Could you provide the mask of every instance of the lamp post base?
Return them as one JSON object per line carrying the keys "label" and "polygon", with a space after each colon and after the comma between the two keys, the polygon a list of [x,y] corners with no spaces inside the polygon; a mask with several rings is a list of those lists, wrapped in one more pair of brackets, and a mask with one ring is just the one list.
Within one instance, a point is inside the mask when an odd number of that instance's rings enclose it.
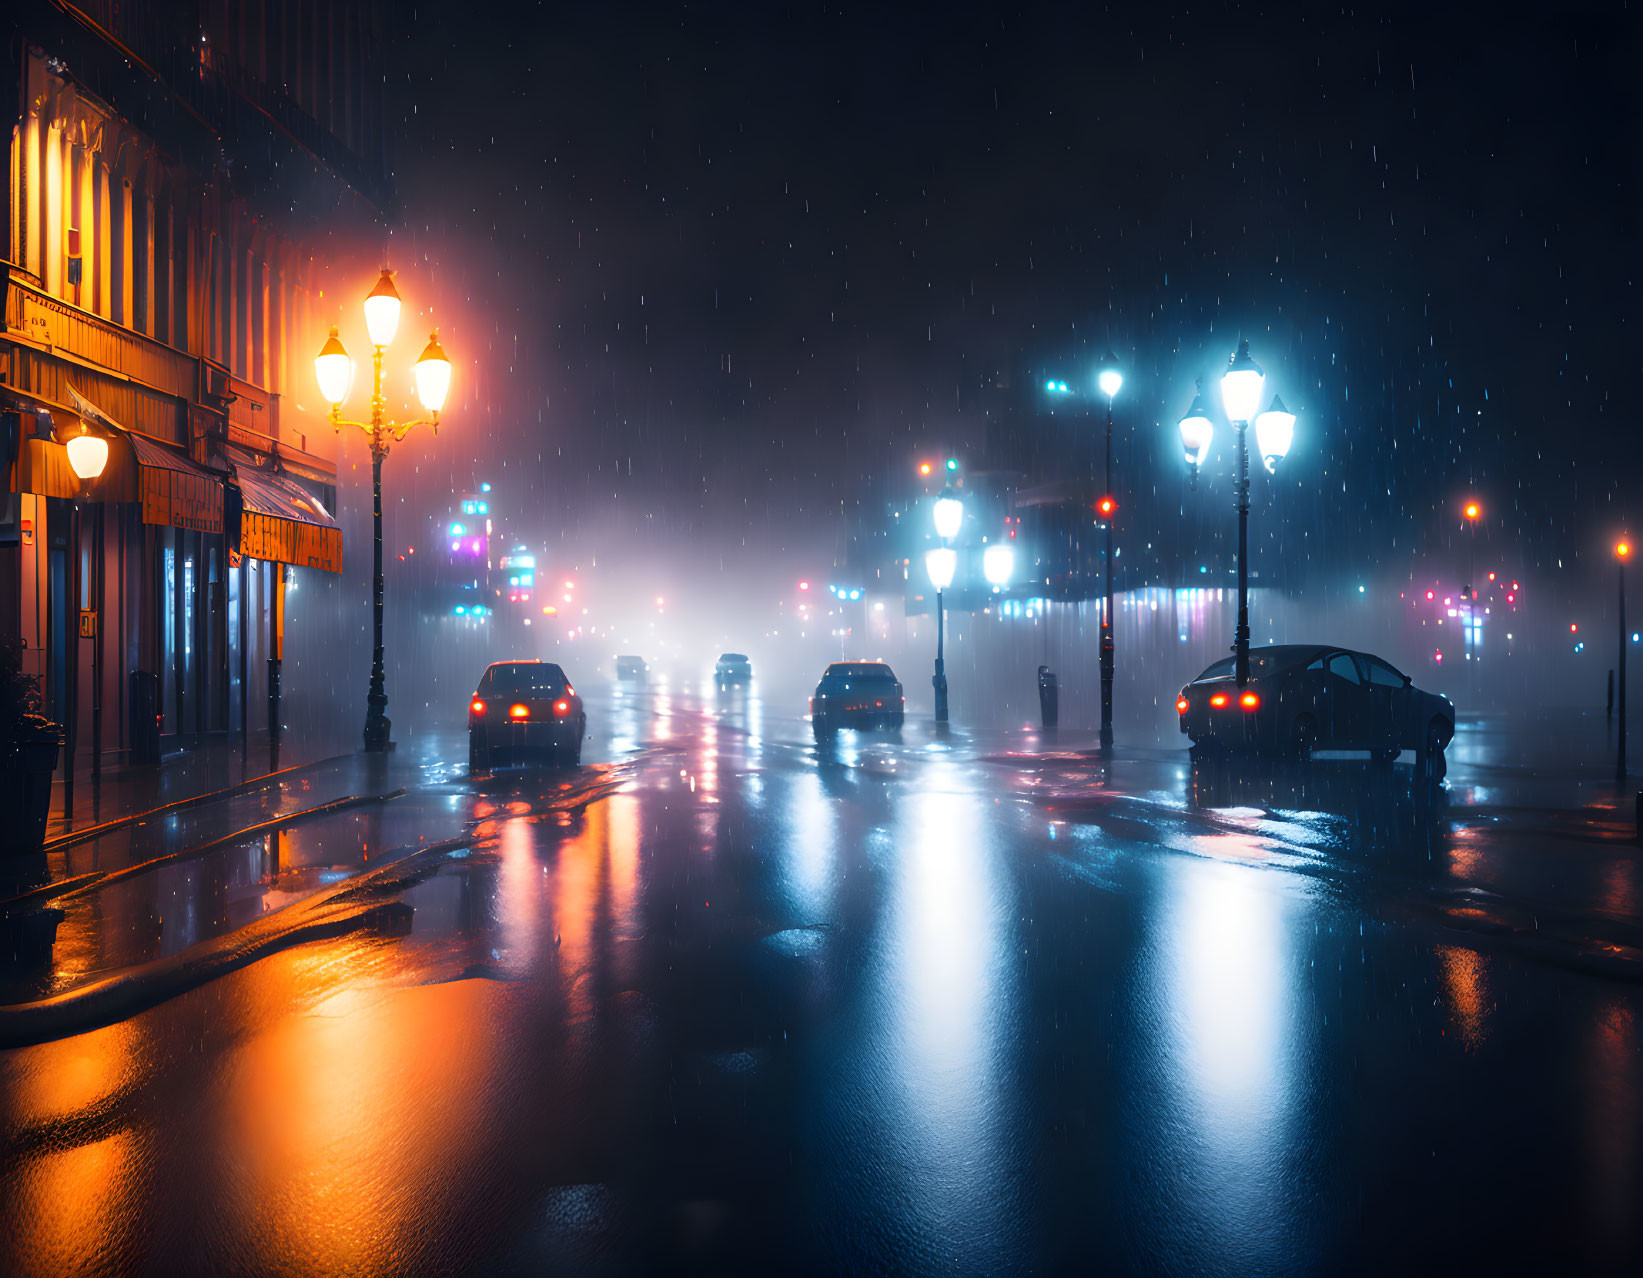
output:
{"label": "lamp post base", "polygon": [[944,669],[944,662],[938,659],[932,679],[935,707],[934,718],[937,723],[947,723],[949,718],[948,703],[948,684]]}

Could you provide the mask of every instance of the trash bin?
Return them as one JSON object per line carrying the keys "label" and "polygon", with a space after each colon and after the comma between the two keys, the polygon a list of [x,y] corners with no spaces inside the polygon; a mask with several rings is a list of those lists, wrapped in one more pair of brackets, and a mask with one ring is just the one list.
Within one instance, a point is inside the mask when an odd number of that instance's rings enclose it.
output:
{"label": "trash bin", "polygon": [[1046,728],[1056,727],[1058,723],[1058,678],[1047,666],[1041,665],[1038,669],[1038,687],[1041,710],[1042,725]]}
{"label": "trash bin", "polygon": [[158,676],[152,672],[137,670],[130,673],[129,708],[129,734],[131,763],[144,765],[158,763],[160,759],[160,720],[158,702]]}

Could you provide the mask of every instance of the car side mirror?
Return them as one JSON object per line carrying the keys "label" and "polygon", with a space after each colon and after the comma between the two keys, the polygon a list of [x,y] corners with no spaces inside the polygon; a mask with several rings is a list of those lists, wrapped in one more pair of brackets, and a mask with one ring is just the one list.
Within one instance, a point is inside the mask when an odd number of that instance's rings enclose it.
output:
{"label": "car side mirror", "polygon": [[1406,689],[1412,686],[1412,677],[1404,674],[1403,679],[1403,685]]}

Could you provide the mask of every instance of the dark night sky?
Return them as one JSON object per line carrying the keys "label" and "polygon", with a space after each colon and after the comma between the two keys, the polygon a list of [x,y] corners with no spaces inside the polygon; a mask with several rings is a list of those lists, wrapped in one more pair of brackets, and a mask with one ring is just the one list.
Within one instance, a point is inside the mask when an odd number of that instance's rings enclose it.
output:
{"label": "dark night sky", "polygon": [[[401,215],[394,246],[460,314],[451,337],[484,362],[465,412],[489,432],[447,433],[544,503],[543,525],[770,545],[829,546],[871,477],[909,466],[920,448],[980,445],[984,378],[994,370],[1095,355],[1110,340],[1130,369],[1120,413],[1133,518],[1157,529],[1176,517],[1181,468],[1173,434],[1197,373],[1219,369],[1242,332],[1302,424],[1270,533],[1373,532],[1384,568],[1445,543],[1468,480],[1488,503],[1491,538],[1530,569],[1598,551],[1643,491],[1632,313],[1638,234],[1635,68],[1643,62],[1636,7],[1588,3],[1486,12],[1475,6],[1252,7],[985,8],[520,6],[507,21],[472,5],[421,6],[408,24],[391,88]],[[1345,537],[1323,543],[1330,566],[1357,572],[1366,552]]]}

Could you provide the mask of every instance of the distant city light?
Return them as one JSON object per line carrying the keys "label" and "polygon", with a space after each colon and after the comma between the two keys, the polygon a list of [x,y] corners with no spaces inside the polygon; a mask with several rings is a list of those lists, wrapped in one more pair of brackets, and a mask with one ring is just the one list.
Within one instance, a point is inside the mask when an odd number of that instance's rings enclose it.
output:
{"label": "distant city light", "polygon": [[932,464],[928,462],[924,462],[920,464],[918,469],[921,476],[927,476],[931,474],[933,469]]}
{"label": "distant city light", "polygon": [[1475,502],[1470,502],[1465,505],[1463,512],[1466,519],[1473,520],[1477,520],[1481,514],[1481,508],[1479,504]]}
{"label": "distant city light", "polygon": [[460,538],[466,534],[465,526],[459,522],[452,522],[449,528],[449,536]]}
{"label": "distant city light", "polygon": [[490,492],[492,487],[490,483],[486,482],[481,484],[480,488],[481,492]]}
{"label": "distant city light", "polygon": [[1362,594],[1366,593],[1366,587],[1361,584],[1357,587],[1358,593]]}

